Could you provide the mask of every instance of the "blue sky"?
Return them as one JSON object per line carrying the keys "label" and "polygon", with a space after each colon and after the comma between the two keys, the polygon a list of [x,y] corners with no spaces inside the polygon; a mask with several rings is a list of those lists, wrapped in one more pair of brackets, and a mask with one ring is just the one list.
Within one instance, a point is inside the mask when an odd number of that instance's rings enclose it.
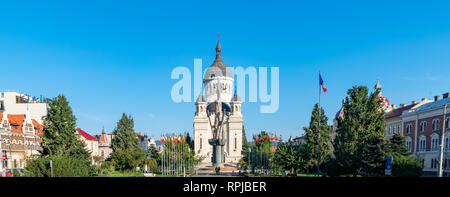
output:
{"label": "blue sky", "polygon": [[160,133],[192,131],[192,122],[195,108],[193,103],[174,103],[170,96],[171,87],[178,81],[170,78],[171,70],[177,66],[185,66],[193,69],[193,58],[202,58],[204,70],[214,61],[217,34],[220,33],[223,59],[228,66],[276,66],[280,68],[280,103],[278,112],[271,114],[259,114],[260,103],[244,103],[243,108],[247,138],[263,129],[287,136],[300,136],[303,131],[302,127],[308,125],[312,107],[318,99],[318,71],[321,70],[328,92],[322,95],[322,104],[328,117],[332,119],[348,89],[355,85],[374,86],[378,77],[381,81],[384,95],[394,104],[409,103],[424,97],[429,98],[449,91],[450,77],[450,1],[444,1],[277,1],[157,1],[78,1],[26,1],[2,2],[0,6],[0,45],[1,91],[12,90],[35,95],[43,94],[51,98],[62,93],[67,96],[77,118],[78,126],[93,134],[100,133],[103,125],[108,132],[112,130],[124,111],[134,117],[136,131],[159,137]]}

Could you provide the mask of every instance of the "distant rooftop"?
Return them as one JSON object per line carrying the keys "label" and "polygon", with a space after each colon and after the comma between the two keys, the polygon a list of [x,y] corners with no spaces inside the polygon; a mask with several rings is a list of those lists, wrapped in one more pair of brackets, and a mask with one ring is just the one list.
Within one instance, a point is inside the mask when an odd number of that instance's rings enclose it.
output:
{"label": "distant rooftop", "polygon": [[416,113],[428,110],[435,108],[437,108],[441,107],[445,104],[450,104],[450,97],[449,97],[447,98],[446,98],[432,102],[428,103],[414,109],[408,111],[408,113],[411,113],[416,112]]}
{"label": "distant rooftop", "polygon": [[401,116],[403,112],[403,111],[408,110],[417,105],[418,104],[412,104],[407,106],[394,109],[386,114],[385,118],[387,118],[385,119],[395,117],[397,116]]}

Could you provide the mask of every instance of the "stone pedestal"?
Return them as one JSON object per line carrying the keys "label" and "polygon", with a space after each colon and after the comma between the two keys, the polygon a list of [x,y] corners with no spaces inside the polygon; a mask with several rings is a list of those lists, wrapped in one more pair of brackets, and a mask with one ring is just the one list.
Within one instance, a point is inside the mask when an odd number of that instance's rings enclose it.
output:
{"label": "stone pedestal", "polygon": [[220,139],[210,139],[209,142],[209,144],[213,146],[213,167],[224,167],[225,160],[224,157],[224,147],[225,143],[224,140]]}

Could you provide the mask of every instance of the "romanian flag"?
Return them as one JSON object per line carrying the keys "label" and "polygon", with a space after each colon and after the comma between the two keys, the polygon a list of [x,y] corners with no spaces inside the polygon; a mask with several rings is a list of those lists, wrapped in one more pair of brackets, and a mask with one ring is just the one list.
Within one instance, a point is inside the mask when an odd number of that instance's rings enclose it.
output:
{"label": "romanian flag", "polygon": [[324,92],[327,92],[327,89],[325,88],[323,80],[320,73],[319,74],[319,83],[322,88]]}

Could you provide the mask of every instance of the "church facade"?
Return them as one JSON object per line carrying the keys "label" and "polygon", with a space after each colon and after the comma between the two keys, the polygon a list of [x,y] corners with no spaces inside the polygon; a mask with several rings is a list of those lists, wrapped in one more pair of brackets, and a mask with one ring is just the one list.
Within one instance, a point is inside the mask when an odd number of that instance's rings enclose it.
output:
{"label": "church facade", "polygon": [[221,47],[219,41],[216,47],[216,57],[212,65],[206,70],[203,80],[204,87],[196,102],[196,111],[193,122],[194,134],[194,148],[196,156],[200,156],[204,157],[203,163],[212,163],[213,147],[208,141],[213,138],[213,126],[217,120],[215,111],[217,103],[221,103],[221,107],[223,119],[221,122],[222,138],[225,142],[223,155],[225,163],[237,163],[242,157],[241,153],[242,149],[242,142],[243,116],[241,112],[241,100],[236,91],[233,92],[234,77],[230,69],[223,61],[221,55]]}

